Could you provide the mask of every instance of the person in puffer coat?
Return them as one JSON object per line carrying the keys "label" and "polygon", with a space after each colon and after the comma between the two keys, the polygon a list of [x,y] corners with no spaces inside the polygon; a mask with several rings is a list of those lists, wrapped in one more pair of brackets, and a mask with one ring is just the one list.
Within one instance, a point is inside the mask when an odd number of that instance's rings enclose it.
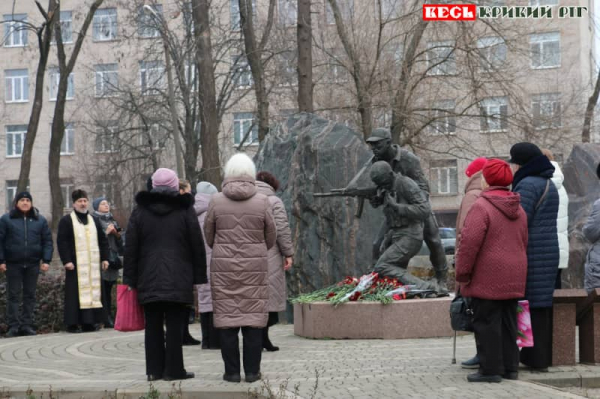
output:
{"label": "person in puffer coat", "polygon": [[479,372],[468,376],[468,382],[500,382],[502,378],[518,379],[519,354],[517,343],[517,302],[525,293],[527,270],[527,254],[526,250],[528,241],[527,217],[520,204],[520,195],[509,191],[508,187],[511,183],[513,178],[510,166],[502,160],[490,159],[483,169],[483,191],[468,213],[460,240],[456,261],[456,277],[463,295],[472,298],[473,314],[473,325],[480,363]]}
{"label": "person in puffer coat", "polygon": [[8,330],[6,336],[10,338],[20,335],[37,335],[34,326],[34,312],[36,301],[36,289],[40,270],[46,272],[52,259],[53,247],[51,232],[46,220],[33,205],[31,193],[25,191],[16,195],[14,201],[14,208],[0,218],[0,271],[5,272],[6,276],[8,298],[6,307]]}
{"label": "person in puffer coat", "polygon": [[204,228],[207,244],[212,247],[211,266],[211,285],[215,328],[221,329],[221,351],[225,366],[224,381],[241,382],[238,333],[241,328],[244,341],[243,346],[243,362],[246,382],[254,382],[261,378],[260,367],[262,344],[262,329],[267,326],[269,297],[268,276],[268,250],[276,244],[276,227],[268,198],[263,194],[258,193],[255,182],[256,174],[255,165],[247,155],[241,153],[233,156],[226,164],[222,192],[214,195],[210,203]]}
{"label": "person in puffer coat", "polygon": [[568,267],[569,259],[569,245],[568,228],[569,220],[568,216],[569,198],[566,190],[563,184],[564,180],[564,175],[559,165],[554,159],[553,153],[548,149],[542,149],[542,153],[548,158],[555,169],[555,171],[551,179],[557,189],[559,197],[559,206],[557,218],[557,230],[560,254],[559,267],[555,286],[556,290],[562,288],[561,277],[562,271]]}
{"label": "person in puffer coat", "polygon": [[[596,288],[600,288],[600,198],[594,202],[591,213],[583,227],[583,234],[585,237],[592,245],[588,252],[585,265],[584,283],[584,287],[589,294]],[[597,175],[600,180],[600,164],[597,165]]]}
{"label": "person in puffer coat", "polygon": [[197,184],[194,207],[203,235],[206,254],[208,283],[197,286],[198,294],[198,310],[200,314],[200,321],[202,333],[202,349],[220,349],[220,344],[219,331],[214,327],[212,298],[210,284],[210,264],[212,249],[207,245],[204,233],[204,225],[210,201],[213,195],[219,191],[213,184],[203,181]]}
{"label": "person in puffer coat", "polygon": [[[194,198],[190,194],[179,195],[179,181],[175,172],[165,168],[159,168],[152,176],[152,190],[139,192],[135,198],[137,205],[130,216],[127,231],[123,276],[123,282],[131,288],[137,288],[138,300],[145,310],[145,341],[146,373],[149,381],[162,379],[166,381],[194,378],[194,374],[186,371],[184,367],[182,346],[183,340],[183,324],[187,321],[189,306],[193,304],[193,285],[206,283],[206,260],[202,234],[193,207]],[[166,334],[162,328],[166,323]]]}
{"label": "person in puffer coat", "polygon": [[510,151],[510,162],[515,170],[512,191],[521,194],[521,204],[527,215],[528,223],[528,245],[527,250],[528,266],[527,281],[525,297],[529,302],[531,318],[534,346],[529,348],[523,348],[521,352],[521,362],[537,371],[546,371],[551,364],[552,318],[553,295],[560,258],[557,230],[557,217],[559,205],[559,198],[557,190],[551,180],[555,169],[547,158],[535,144],[524,142],[513,145]]}
{"label": "person in puffer coat", "polygon": [[262,344],[264,349],[268,351],[278,351],[279,347],[273,345],[269,338],[268,331],[271,326],[277,324],[279,320],[278,312],[285,311],[287,297],[286,290],[285,271],[289,270],[292,266],[293,260],[293,245],[285,207],[281,199],[275,195],[280,185],[278,180],[270,172],[262,171],[257,174],[257,179],[256,183],[258,192],[267,195],[272,208],[273,214],[277,228],[277,245],[275,245],[268,251],[269,277],[269,318],[267,326],[263,331]]}

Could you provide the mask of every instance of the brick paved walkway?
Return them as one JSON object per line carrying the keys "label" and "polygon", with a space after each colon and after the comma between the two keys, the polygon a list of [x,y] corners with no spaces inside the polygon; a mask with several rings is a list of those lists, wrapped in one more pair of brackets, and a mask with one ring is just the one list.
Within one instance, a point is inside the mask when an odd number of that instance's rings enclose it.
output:
{"label": "brick paved walkway", "polygon": [[[449,338],[404,340],[310,340],[294,336],[292,326],[277,326],[272,329],[272,341],[282,349],[277,353],[263,353],[262,371],[265,378],[276,388],[287,379],[289,392],[297,385],[300,397],[310,398],[318,374],[318,385],[315,397],[328,399],[347,398],[474,398],[486,397],[503,398],[580,397],[564,391],[525,381],[531,378],[558,379],[576,376],[600,378],[600,367],[584,366],[555,368],[545,375],[522,372],[520,381],[506,381],[500,384],[468,384],[465,379],[467,372],[456,365],[451,365],[452,342]],[[0,384],[6,397],[9,392],[16,397],[23,397],[28,387],[38,392],[60,392],[60,398],[105,397],[135,398],[148,391],[149,384],[145,381],[143,332],[122,333],[111,330],[80,334],[56,334],[0,340]],[[181,382],[181,390],[186,398],[245,398],[248,389],[260,389],[261,384],[232,384],[221,381],[223,366],[219,351],[202,350],[198,347],[184,347],[186,370],[196,372],[196,378]],[[473,354],[474,347],[472,335],[458,338],[457,354],[459,362]],[[165,395],[172,389],[171,383],[160,381],[154,386]],[[199,336],[199,323],[191,326],[192,335]]]}

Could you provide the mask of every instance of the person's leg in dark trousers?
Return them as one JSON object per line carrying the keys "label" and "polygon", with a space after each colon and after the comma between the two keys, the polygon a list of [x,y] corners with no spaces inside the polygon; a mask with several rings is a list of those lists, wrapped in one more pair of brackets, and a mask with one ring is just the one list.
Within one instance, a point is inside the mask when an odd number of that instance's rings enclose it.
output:
{"label": "person's leg in dark trousers", "polygon": [[21,323],[19,311],[22,295],[22,291],[24,275],[24,270],[23,266],[15,265],[11,265],[7,267],[6,275],[8,292],[7,315],[7,322],[9,329],[9,333],[12,337],[12,331],[16,335],[18,332]]}
{"label": "person's leg in dark trousers", "polygon": [[243,341],[243,355],[244,371],[246,376],[251,375],[255,375],[260,372],[260,368],[262,349],[262,328],[246,327],[242,327]]}
{"label": "person's leg in dark trousers", "polygon": [[187,323],[189,313],[188,307],[182,304],[172,303],[168,303],[165,310],[166,322],[166,343],[164,376],[176,379],[185,377],[186,373],[183,361],[183,351],[182,347],[183,339],[183,330],[184,322]]}
{"label": "person's leg in dark trousers", "polygon": [[517,300],[502,300],[502,355],[504,370],[504,376],[510,377],[510,373],[518,373],[519,355],[519,349],[516,342],[517,338]]}
{"label": "person's leg in dark trousers", "polygon": [[165,343],[163,327],[164,319],[164,308],[162,303],[152,303],[144,305],[145,321],[145,345],[146,367],[146,375],[158,378],[162,378],[163,372],[165,368]]}
{"label": "person's leg in dark trousers", "polygon": [[279,346],[274,346],[270,340],[269,335],[269,328],[279,322],[278,312],[269,312],[269,316],[267,326],[263,329],[262,336],[262,347],[268,351],[279,351]]}
{"label": "person's leg in dark trousers", "polygon": [[555,289],[561,289],[562,287],[562,281],[561,279],[562,269],[558,269],[557,275],[555,283]]}
{"label": "person's leg in dark trousers", "polygon": [[483,375],[502,375],[504,371],[503,369],[502,348],[502,301],[496,301],[477,298],[472,298],[472,302],[474,314],[473,321],[473,325],[480,363],[479,373]]}
{"label": "person's leg in dark trousers", "polygon": [[221,352],[225,367],[225,374],[230,376],[235,375],[239,375],[241,370],[240,363],[239,340],[238,334],[240,329],[238,326],[234,328],[230,328],[220,329],[221,345]]}
{"label": "person's leg in dark trousers", "polygon": [[102,302],[105,313],[105,322],[104,320],[105,327],[113,327],[114,325],[112,314],[112,288],[115,282],[113,281],[107,281],[103,279],[101,282],[102,294]]}
{"label": "person's leg in dark trousers", "polygon": [[36,300],[36,290],[40,267],[36,265],[24,268],[23,277],[23,305],[21,319],[21,328],[24,333],[28,333],[24,330],[33,330],[34,312]]}
{"label": "person's leg in dark trousers", "polygon": [[522,348],[520,356],[520,361],[527,366],[544,371],[551,365],[551,346],[552,324],[551,316],[552,308],[535,308],[530,310],[534,347]]}

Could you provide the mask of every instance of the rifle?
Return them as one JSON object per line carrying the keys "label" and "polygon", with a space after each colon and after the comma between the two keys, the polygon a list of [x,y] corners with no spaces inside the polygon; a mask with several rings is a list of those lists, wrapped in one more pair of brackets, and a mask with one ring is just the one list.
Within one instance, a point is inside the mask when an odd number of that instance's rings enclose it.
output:
{"label": "rifle", "polygon": [[314,193],[313,196],[316,197],[357,197],[358,199],[357,211],[356,212],[355,217],[360,218],[362,214],[364,206],[364,200],[373,197],[377,195],[377,188],[373,186],[374,187],[354,188],[331,189],[329,193]]}

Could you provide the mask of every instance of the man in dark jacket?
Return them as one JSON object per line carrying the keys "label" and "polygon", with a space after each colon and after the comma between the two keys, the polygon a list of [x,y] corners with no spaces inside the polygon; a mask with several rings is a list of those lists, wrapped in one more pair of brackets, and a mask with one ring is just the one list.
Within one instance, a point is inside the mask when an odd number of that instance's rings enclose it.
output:
{"label": "man in dark jacket", "polygon": [[409,260],[418,253],[422,245],[424,220],[430,215],[431,209],[428,201],[424,193],[413,180],[400,174],[395,174],[389,164],[383,160],[373,164],[370,173],[371,179],[377,186],[383,209],[388,230],[385,236],[382,246],[383,253],[378,260],[373,270],[383,276],[394,278],[407,285],[415,285],[417,289],[440,291],[439,286],[434,281],[424,281],[413,275],[407,270]]}
{"label": "man in dark jacket", "polygon": [[[15,198],[15,207],[0,218],[0,271],[6,272],[8,289],[7,322],[9,330],[6,337],[13,337],[19,335],[37,335],[33,326],[33,316],[35,305],[37,280],[40,271],[47,271],[52,258],[53,248],[51,233],[46,219],[33,207],[31,194],[27,192],[21,192]],[[22,312],[19,316],[19,310],[22,294]]]}
{"label": "man in dark jacket", "polygon": [[[183,335],[183,326],[188,318],[188,307],[193,304],[193,285],[207,283],[205,249],[199,224],[193,207],[194,199],[190,194],[179,195],[179,181],[174,171],[161,167],[152,176],[153,190],[139,192],[135,198],[137,206],[133,211],[129,220],[125,250],[123,280],[129,287],[137,289],[139,303],[144,307],[145,319],[145,341],[146,373],[149,381],[163,379],[168,381],[191,378],[195,375],[186,371],[184,367],[182,347]],[[166,337],[162,328],[166,322]]]}
{"label": "man in dark jacket", "polygon": [[539,371],[546,371],[551,362],[551,337],[552,329],[551,318],[553,295],[560,257],[556,222],[559,203],[558,191],[551,180],[555,169],[547,158],[535,144],[523,142],[512,146],[510,153],[511,157],[510,162],[514,170],[513,191],[520,194],[522,207],[527,215],[528,225],[528,235],[527,258],[528,265],[525,297],[529,301],[534,342],[534,346],[530,348],[522,348],[520,362]]}

